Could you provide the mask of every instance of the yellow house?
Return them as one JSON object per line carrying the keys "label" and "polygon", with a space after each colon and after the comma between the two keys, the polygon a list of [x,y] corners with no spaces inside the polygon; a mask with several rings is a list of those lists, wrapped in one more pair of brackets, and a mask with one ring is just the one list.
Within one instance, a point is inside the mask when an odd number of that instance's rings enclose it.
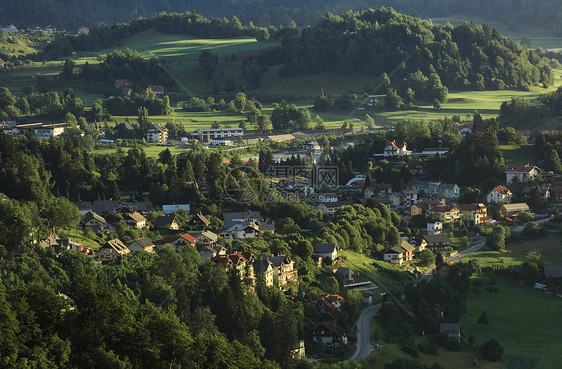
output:
{"label": "yellow house", "polygon": [[474,203],[472,204],[463,204],[461,207],[461,212],[466,220],[475,225],[488,223],[487,207],[482,203]]}
{"label": "yellow house", "polygon": [[455,205],[437,205],[433,206],[429,212],[429,214],[438,216],[442,223],[457,222],[461,219],[462,215],[461,210]]}

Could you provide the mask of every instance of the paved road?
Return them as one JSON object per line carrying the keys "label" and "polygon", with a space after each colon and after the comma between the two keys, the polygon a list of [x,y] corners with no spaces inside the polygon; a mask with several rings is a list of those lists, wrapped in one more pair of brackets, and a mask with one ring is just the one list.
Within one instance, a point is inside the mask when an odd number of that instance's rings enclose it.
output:
{"label": "paved road", "polygon": [[[522,232],[524,229],[526,224],[522,224],[524,225],[519,225],[511,228],[510,232],[518,233]],[[532,220],[536,223],[539,224],[547,222],[552,220],[554,218],[549,217],[547,218],[545,218],[537,220]]]}
{"label": "paved road", "polygon": [[363,309],[360,314],[359,318],[357,322],[357,346],[355,354],[347,361],[354,360],[366,359],[375,348],[371,345],[371,324],[372,320],[376,314],[380,309],[382,305],[378,304],[376,305],[370,306]]}

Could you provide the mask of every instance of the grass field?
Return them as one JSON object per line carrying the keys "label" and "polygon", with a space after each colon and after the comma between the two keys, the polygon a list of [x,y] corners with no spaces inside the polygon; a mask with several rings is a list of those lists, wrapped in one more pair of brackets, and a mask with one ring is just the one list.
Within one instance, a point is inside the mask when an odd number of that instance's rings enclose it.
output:
{"label": "grass field", "polygon": [[500,149],[501,151],[507,166],[516,168],[517,167],[522,166],[528,163],[536,163],[538,159],[533,145],[500,145]]}
{"label": "grass field", "polygon": [[398,269],[398,268],[385,262],[373,259],[363,255],[347,250],[342,250],[340,254],[349,264],[352,269],[356,272],[360,271],[363,276],[368,278],[375,282],[377,285],[393,291],[399,292],[403,291],[404,286],[410,279],[409,273]]}
{"label": "grass field", "polygon": [[[504,348],[504,355],[502,360],[505,368],[512,358],[517,355],[532,356],[539,360],[534,369],[543,369],[558,368],[562,359],[562,352],[560,348],[562,344],[562,337],[560,333],[562,329],[562,299],[553,296],[539,291],[522,287],[515,281],[509,281],[499,280],[497,284],[498,293],[492,293],[484,291],[477,295],[472,295],[468,301],[468,312],[461,321],[464,333],[473,335],[476,339],[476,345],[493,338],[499,341]],[[490,326],[483,328],[477,324],[477,320],[482,311],[486,311]],[[487,277],[481,277],[485,281]]]}
{"label": "grass field", "polygon": [[[172,154],[175,155],[180,154],[186,152],[191,149],[191,145],[182,146],[178,145],[160,145],[150,144],[146,146],[141,146],[143,150],[146,154],[149,157],[157,159],[162,151],[169,149]],[[117,148],[108,148],[97,148],[92,152],[95,154],[108,154],[117,152]],[[126,154],[131,148],[129,147],[119,147]]]}
{"label": "grass field", "polygon": [[557,232],[544,237],[528,240],[523,240],[518,242],[508,241],[505,251],[481,251],[470,254],[470,257],[462,258],[465,262],[472,259],[477,259],[482,266],[502,265],[506,267],[513,266],[517,266],[521,265],[529,251],[538,251],[543,255],[543,259],[546,265],[562,265],[562,237]]}
{"label": "grass field", "polygon": [[[431,365],[436,362],[446,369],[466,369],[473,368],[472,363],[473,359],[480,355],[468,346],[463,346],[462,350],[458,352],[453,352],[440,348],[437,356],[420,353],[419,361],[427,365]],[[401,351],[397,344],[390,344],[379,342],[383,347],[370,355],[364,368],[373,369],[384,369],[384,365],[400,358],[412,360],[412,357]],[[485,360],[478,360],[478,368],[483,369],[500,369],[501,363],[490,362]],[[418,343],[422,340],[418,338]]]}

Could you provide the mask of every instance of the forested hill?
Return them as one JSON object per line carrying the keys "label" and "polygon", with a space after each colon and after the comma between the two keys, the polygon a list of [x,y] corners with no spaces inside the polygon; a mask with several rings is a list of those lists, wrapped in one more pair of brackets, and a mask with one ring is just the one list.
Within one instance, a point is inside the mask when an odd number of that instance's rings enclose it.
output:
{"label": "forested hill", "polygon": [[[407,78],[410,86],[424,78],[418,71],[429,77],[436,74],[446,87],[458,89],[505,89],[514,88],[527,89],[532,85],[543,83],[547,85],[552,83],[553,75],[548,59],[539,57],[535,52],[524,48],[509,38],[504,38],[495,30],[485,25],[481,26],[469,22],[453,28],[449,25],[436,25],[431,22],[398,13],[391,9],[381,9],[358,12],[348,12],[340,16],[327,13],[316,25],[285,36],[280,47],[264,50],[260,59],[267,64],[283,63],[279,71],[281,76],[298,75],[325,72],[356,72],[377,75],[391,72],[394,68],[401,66],[392,78],[393,84]],[[438,78],[433,78],[434,83],[439,84]]]}
{"label": "forested hill", "polygon": [[390,6],[401,12],[424,18],[454,16],[463,16],[468,19],[476,17],[486,18],[493,15],[495,21],[503,21],[514,31],[522,25],[534,25],[551,28],[556,35],[562,33],[562,2],[547,0],[357,0],[344,1],[328,0],[189,0],[137,0],[133,1],[117,0],[21,0],[17,1],[5,1],[0,8],[0,25],[13,23],[19,26],[42,25],[53,24],[60,28],[77,28],[81,26],[90,26],[98,22],[110,23],[127,21],[140,16],[146,17],[158,12],[180,12],[196,9],[210,16],[238,16],[245,25],[251,21],[260,26],[278,25],[290,25],[293,20],[298,25],[315,24],[317,19],[327,11],[333,12]]}

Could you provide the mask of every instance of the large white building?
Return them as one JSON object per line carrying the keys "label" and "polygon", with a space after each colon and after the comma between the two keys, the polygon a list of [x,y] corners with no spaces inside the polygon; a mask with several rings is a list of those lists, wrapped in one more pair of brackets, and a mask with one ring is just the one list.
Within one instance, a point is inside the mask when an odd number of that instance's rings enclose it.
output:
{"label": "large white building", "polygon": [[233,139],[244,134],[244,130],[241,128],[219,128],[215,129],[201,129],[196,132],[191,134],[192,137],[202,142],[206,142],[219,139]]}
{"label": "large white building", "polygon": [[396,140],[392,140],[394,141],[387,142],[385,146],[384,153],[384,157],[400,157],[405,156],[410,154],[411,152],[407,150],[407,145],[405,141],[397,142]]}
{"label": "large white building", "polygon": [[29,124],[22,124],[10,127],[5,127],[3,130],[5,134],[13,136],[20,136],[32,133],[39,137],[55,137],[60,135],[64,132],[66,124],[64,123],[51,124],[35,123],[31,123]]}

